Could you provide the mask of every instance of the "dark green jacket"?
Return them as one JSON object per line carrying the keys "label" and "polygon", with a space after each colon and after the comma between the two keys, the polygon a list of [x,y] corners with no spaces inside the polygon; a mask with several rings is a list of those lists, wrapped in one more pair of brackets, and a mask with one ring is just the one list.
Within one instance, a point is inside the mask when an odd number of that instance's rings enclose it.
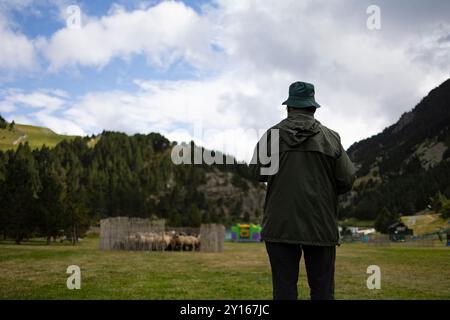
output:
{"label": "dark green jacket", "polygon": [[[288,118],[282,121],[271,129],[279,129],[279,168],[276,174],[268,176],[261,175],[260,168],[269,166],[261,164],[260,157],[255,161],[258,150],[267,136],[269,146],[271,141],[271,130],[269,129],[259,142],[255,150],[254,158],[251,165],[255,178],[268,184],[264,208],[262,239],[266,241],[271,241],[309,245],[332,246],[339,243],[339,235],[337,221],[337,195],[348,192],[351,188],[355,178],[355,170],[353,165],[341,144],[339,134],[321,125],[319,121],[315,120],[313,115],[301,110],[294,110],[289,113]],[[269,148],[268,155],[273,156],[272,152]]]}

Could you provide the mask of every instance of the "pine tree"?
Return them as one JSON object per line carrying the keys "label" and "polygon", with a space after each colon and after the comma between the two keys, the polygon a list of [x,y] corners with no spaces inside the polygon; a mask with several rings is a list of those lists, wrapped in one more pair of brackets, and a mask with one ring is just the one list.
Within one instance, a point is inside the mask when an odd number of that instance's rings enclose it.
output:
{"label": "pine tree", "polygon": [[450,200],[448,199],[446,199],[443,204],[441,211],[441,216],[445,219],[449,219],[450,217]]}
{"label": "pine tree", "polygon": [[375,220],[375,226],[376,230],[382,233],[387,234],[388,232],[388,227],[394,223],[399,221],[399,215],[391,213],[385,206]]}
{"label": "pine tree", "polygon": [[4,152],[0,151],[0,232],[2,235],[3,239],[6,239],[7,223],[7,217],[8,213],[5,207],[6,201],[6,196],[5,173],[5,168],[8,156],[11,151],[7,153],[2,153]]}
{"label": "pine tree", "polygon": [[0,129],[6,129],[8,124],[7,123],[5,119],[0,115]]}
{"label": "pine tree", "polygon": [[63,169],[56,160],[55,155],[45,145],[36,155],[39,167],[40,178],[41,184],[41,188],[38,194],[38,203],[37,208],[39,215],[39,228],[41,232],[47,239],[47,244],[49,244],[51,237],[55,238],[60,235],[60,231],[63,227],[64,218],[63,214],[64,206],[63,207],[64,200]]}
{"label": "pine tree", "polygon": [[9,158],[6,168],[3,192],[4,192],[3,202],[5,211],[7,212],[6,218],[8,227],[7,231],[15,240],[17,244],[21,243],[23,239],[29,236],[35,231],[37,226],[36,207],[38,191],[40,187],[39,174],[37,169],[35,160],[27,143],[25,144],[20,144],[13,156]]}
{"label": "pine tree", "polygon": [[192,204],[188,212],[187,218],[184,224],[188,226],[199,227],[202,221],[202,216],[200,211],[198,207],[194,204]]}
{"label": "pine tree", "polygon": [[89,213],[86,205],[87,203],[87,195],[86,190],[83,186],[82,182],[83,174],[83,168],[75,153],[69,151],[66,156],[66,173],[65,188],[66,192],[65,197],[65,227],[66,234],[69,234],[73,244],[77,243],[79,238],[89,226]]}

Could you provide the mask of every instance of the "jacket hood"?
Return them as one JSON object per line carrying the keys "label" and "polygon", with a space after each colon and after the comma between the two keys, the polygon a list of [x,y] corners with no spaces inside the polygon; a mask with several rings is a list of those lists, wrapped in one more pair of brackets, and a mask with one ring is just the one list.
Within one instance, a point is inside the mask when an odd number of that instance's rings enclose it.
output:
{"label": "jacket hood", "polygon": [[289,113],[287,118],[280,122],[277,126],[280,130],[280,139],[292,148],[301,144],[309,138],[319,133],[321,124],[316,120],[312,114],[302,110],[294,110]]}

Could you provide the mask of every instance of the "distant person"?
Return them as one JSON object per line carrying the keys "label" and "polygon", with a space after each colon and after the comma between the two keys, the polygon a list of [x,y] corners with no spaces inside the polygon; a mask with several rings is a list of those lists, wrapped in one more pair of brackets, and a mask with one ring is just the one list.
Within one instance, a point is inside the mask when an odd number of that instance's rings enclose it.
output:
{"label": "distant person", "polygon": [[264,144],[263,139],[268,142],[268,152],[273,160],[274,155],[271,150],[271,137],[275,134],[269,129],[256,147],[251,167],[255,176],[260,182],[268,182],[264,208],[262,238],[265,243],[271,266],[274,299],[298,299],[297,286],[300,260],[303,251],[305,259],[306,269],[311,299],[334,299],[334,279],[336,247],[339,243],[337,208],[338,202],[337,196],[351,190],[355,177],[355,170],[353,165],[341,144],[339,134],[325,127],[313,117],[319,105],[315,100],[315,90],[313,85],[305,82],[294,82],[289,88],[289,98],[282,104],[287,106],[287,118],[270,129],[278,129],[279,137],[278,155],[279,162],[278,171],[271,175],[261,174],[261,169],[270,166],[261,160],[261,154],[259,150]]}

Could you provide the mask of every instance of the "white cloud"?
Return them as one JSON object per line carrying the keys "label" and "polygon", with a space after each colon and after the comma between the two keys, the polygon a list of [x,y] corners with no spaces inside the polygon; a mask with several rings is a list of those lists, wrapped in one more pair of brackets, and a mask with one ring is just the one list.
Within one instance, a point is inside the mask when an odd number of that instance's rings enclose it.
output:
{"label": "white cloud", "polygon": [[[167,135],[170,139],[188,141],[193,138],[198,143],[210,148],[223,150],[221,137],[225,134],[229,136],[247,129],[247,121],[243,121],[241,113],[235,101],[236,97],[240,99],[252,99],[257,93],[253,84],[243,80],[236,81],[236,77],[231,74],[226,74],[219,77],[205,81],[196,80],[186,81],[134,81],[141,89],[132,94],[123,91],[103,92],[94,92],[82,97],[65,112],[64,117],[73,121],[76,125],[85,129],[87,133],[97,133],[104,129],[109,130],[119,130],[131,133],[157,131]],[[238,137],[227,142],[226,149],[237,152],[241,156],[248,152],[239,144],[248,141]],[[250,144],[257,142],[255,137]]]}
{"label": "white cloud", "polygon": [[0,70],[14,71],[15,70],[30,70],[36,67],[37,59],[33,42],[20,32],[13,31],[8,24],[5,16],[0,11]]}
{"label": "white cloud", "polygon": [[0,109],[4,112],[11,112],[22,106],[24,106],[28,108],[43,109],[47,112],[51,112],[55,111],[59,109],[64,105],[67,94],[61,90],[42,90],[36,91],[29,93],[25,93],[21,90],[15,89],[10,89],[3,93],[4,97],[0,102]]}
{"label": "white cloud", "polygon": [[412,57],[412,61],[425,67],[426,66],[433,65],[447,71],[447,74],[450,70],[450,23],[437,23],[431,32],[424,35],[417,36],[409,45],[408,51],[410,56]]}
{"label": "white cloud", "polygon": [[[384,30],[373,32],[365,27],[366,12],[364,6],[360,10],[360,24],[340,20],[336,12],[342,9],[342,1],[265,1],[263,5],[254,1],[231,1],[219,0],[220,7],[214,12],[216,20],[222,24],[222,32],[219,37],[219,44],[227,49],[228,57],[227,63],[239,69],[242,79],[253,79],[259,92],[250,107],[248,101],[236,99],[236,104],[246,112],[242,116],[253,113],[266,114],[273,114],[275,100],[266,97],[269,95],[280,99],[286,94],[289,83],[298,80],[310,81],[316,85],[316,97],[323,106],[318,112],[317,116],[323,123],[340,132],[344,145],[348,147],[351,143],[376,133],[397,120],[402,113],[412,108],[431,89],[449,76],[449,70],[439,64],[428,61],[423,64],[417,63],[411,54],[410,45],[420,46],[421,41],[426,41],[426,37],[411,32],[401,40],[391,41]],[[447,45],[440,45],[440,51],[427,50],[441,56],[448,56],[450,51]],[[258,116],[258,120],[264,125],[268,126],[274,122],[265,117]]]}
{"label": "white cloud", "polygon": [[130,59],[133,55],[142,54],[146,56],[150,63],[165,68],[178,59],[183,59],[194,66],[205,67],[212,56],[209,44],[210,31],[206,20],[192,9],[180,2],[165,1],[149,8],[127,11],[119,6],[113,6],[108,14],[99,18],[90,17],[82,24],[81,28],[63,28],[52,35],[50,39],[40,38],[39,46],[50,65],[50,70],[56,71],[65,66],[80,66],[103,67],[115,58]]}
{"label": "white cloud", "polygon": [[[46,105],[46,110],[39,109],[30,117],[59,132],[96,134],[104,130],[120,130],[128,133],[158,131],[173,139],[186,141],[192,138],[209,148],[226,149],[222,141],[228,141],[238,158],[248,160],[249,149],[256,141],[255,130],[266,129],[286,116],[281,102],[286,98],[289,84],[297,80],[309,81],[316,85],[316,98],[323,107],[317,113],[317,117],[322,123],[339,132],[345,148],[356,141],[376,133],[396,121],[403,112],[411,109],[428,91],[448,77],[449,29],[445,26],[423,26],[423,34],[409,32],[409,25],[397,25],[395,30],[402,30],[402,37],[393,37],[388,30],[371,31],[366,28],[366,6],[355,7],[348,19],[342,20],[343,1],[331,0],[283,1],[219,0],[200,14],[180,2],[166,2],[130,11],[115,5],[103,18],[88,17],[81,29],[61,29],[48,38],[40,38],[38,46],[54,72],[66,67],[87,66],[101,68],[115,59],[131,59],[136,55],[144,55],[150,63],[166,68],[178,59],[183,59],[194,68],[209,71],[213,70],[214,75],[193,80],[154,81],[143,78],[134,82],[138,87],[136,91],[110,90],[87,92],[69,101],[66,93],[42,90],[28,94],[20,93],[0,104],[0,110],[11,110],[21,103],[36,108]],[[207,136],[195,137],[193,131],[195,124],[213,132]],[[221,50],[210,50],[213,44]],[[55,117],[54,110],[62,110]]]}
{"label": "white cloud", "polygon": [[33,114],[33,116],[37,121],[40,125],[41,124],[46,127],[50,128],[54,131],[60,134],[76,135],[83,136],[87,133],[78,125],[74,122],[68,119],[61,119],[61,117],[55,116],[44,111],[40,111]]}

